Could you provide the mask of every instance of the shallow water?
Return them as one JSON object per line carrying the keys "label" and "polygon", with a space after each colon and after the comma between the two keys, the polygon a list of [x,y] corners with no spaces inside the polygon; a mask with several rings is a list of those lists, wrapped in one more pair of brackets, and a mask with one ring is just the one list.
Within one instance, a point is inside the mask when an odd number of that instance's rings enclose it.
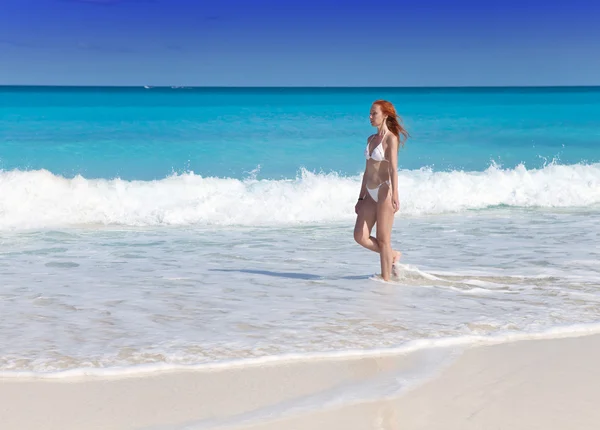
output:
{"label": "shallow water", "polygon": [[[144,94],[135,92],[22,91],[3,98],[0,110],[0,280],[0,338],[11,340],[0,344],[0,373],[7,375],[91,369],[100,373],[116,368],[132,372],[141,365],[156,367],[223,363],[241,359],[268,359],[290,355],[361,352],[460,338],[549,332],[597,323],[600,309],[600,197],[599,132],[592,121],[600,107],[598,91],[414,92],[364,90],[338,94],[339,104],[326,103],[331,94],[259,92],[217,94],[209,92]],[[371,100],[387,93],[399,103],[414,136],[400,153],[399,188],[401,207],[394,225],[393,245],[403,252],[399,275],[391,284],[378,281],[379,256],[355,244],[352,234],[366,135],[372,131],[361,122]],[[552,118],[562,117],[562,129],[552,125]],[[244,131],[222,125],[243,124]]]}

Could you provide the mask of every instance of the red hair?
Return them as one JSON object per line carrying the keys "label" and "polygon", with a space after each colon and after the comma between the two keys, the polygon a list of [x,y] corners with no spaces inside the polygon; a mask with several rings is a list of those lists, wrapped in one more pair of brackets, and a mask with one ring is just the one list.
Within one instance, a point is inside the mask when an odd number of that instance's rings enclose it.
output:
{"label": "red hair", "polygon": [[386,124],[390,131],[398,137],[401,145],[403,145],[402,139],[400,137],[401,134],[405,140],[410,136],[406,129],[402,126],[402,119],[397,115],[396,110],[394,106],[391,102],[384,100],[376,100],[372,105],[378,105],[381,109],[383,114],[387,116]]}

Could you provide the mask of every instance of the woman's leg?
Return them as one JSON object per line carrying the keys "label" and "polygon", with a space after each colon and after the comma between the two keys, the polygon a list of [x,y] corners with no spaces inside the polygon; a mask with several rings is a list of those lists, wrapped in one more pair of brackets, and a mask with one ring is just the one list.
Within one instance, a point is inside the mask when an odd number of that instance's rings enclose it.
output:
{"label": "woman's leg", "polygon": [[[380,253],[380,247],[377,238],[370,235],[377,220],[377,204],[369,195],[361,204],[358,213],[354,231],[354,238],[357,243],[366,248],[375,252]],[[400,251],[392,251],[393,255],[393,263],[396,263],[400,259],[401,255]]]}
{"label": "woman's leg", "polygon": [[357,216],[354,232],[354,238],[357,243],[366,248],[375,252],[379,252],[379,246],[376,239],[370,235],[377,218],[377,205],[369,195],[360,205]]}
{"label": "woman's leg", "polygon": [[377,233],[376,231],[377,240],[380,250],[381,272],[382,277],[386,282],[391,278],[393,263],[399,259],[399,254],[392,249],[391,244],[391,236],[394,219],[394,212],[389,185],[384,184],[380,187],[377,208]]}

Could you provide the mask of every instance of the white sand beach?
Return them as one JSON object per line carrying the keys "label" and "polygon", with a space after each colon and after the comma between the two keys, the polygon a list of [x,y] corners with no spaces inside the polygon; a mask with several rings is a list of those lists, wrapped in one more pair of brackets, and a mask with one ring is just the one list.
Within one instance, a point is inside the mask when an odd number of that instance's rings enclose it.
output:
{"label": "white sand beach", "polygon": [[402,390],[396,396],[377,396],[377,387],[383,388],[389,375],[408,375],[421,366],[429,352],[421,351],[402,356],[332,359],[307,362],[296,361],[214,370],[171,371],[127,376],[86,376],[55,379],[0,378],[0,417],[2,430],[49,430],[218,429],[270,430],[365,429],[405,430],[430,429],[499,429],[522,430],[597,429],[600,418],[597,402],[600,397],[600,335],[546,340],[529,340],[468,348],[447,366],[424,382]]}

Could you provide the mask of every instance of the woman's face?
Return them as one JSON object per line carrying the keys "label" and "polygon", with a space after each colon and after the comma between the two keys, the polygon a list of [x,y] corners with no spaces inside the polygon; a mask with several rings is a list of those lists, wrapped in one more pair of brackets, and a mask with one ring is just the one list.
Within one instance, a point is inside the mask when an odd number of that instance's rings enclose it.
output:
{"label": "woman's face", "polygon": [[371,107],[370,114],[370,119],[371,125],[378,127],[382,124],[385,119],[385,118],[382,111],[380,106],[376,104]]}

